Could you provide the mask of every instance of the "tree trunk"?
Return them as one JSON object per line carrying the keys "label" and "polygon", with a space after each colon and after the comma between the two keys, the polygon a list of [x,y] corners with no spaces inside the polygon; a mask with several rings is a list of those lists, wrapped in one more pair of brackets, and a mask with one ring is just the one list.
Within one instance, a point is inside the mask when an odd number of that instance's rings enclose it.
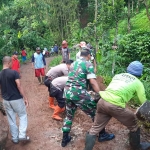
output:
{"label": "tree trunk", "polygon": [[96,28],[97,24],[97,20],[98,8],[98,2],[99,1],[95,0],[95,27],[94,25],[95,33],[95,40],[96,44],[95,55],[98,50],[98,45],[97,32],[97,26]]}
{"label": "tree trunk", "polygon": [[132,15],[134,11],[134,1],[132,0]]}
{"label": "tree trunk", "polygon": [[130,7],[130,0],[128,0],[128,19],[127,17],[128,23],[128,28],[127,26],[128,30],[128,33],[130,33],[131,29],[130,16],[131,18],[130,14],[130,10],[131,12]]}
{"label": "tree trunk", "polygon": [[139,10],[140,0],[137,1],[136,12],[139,13]]}
{"label": "tree trunk", "polygon": [[146,13],[149,20],[150,22],[150,16],[148,3],[147,2],[149,1],[145,0],[143,1],[146,9]]}
{"label": "tree trunk", "polygon": [[112,0],[113,5],[114,7],[114,0]]}
{"label": "tree trunk", "polygon": [[112,75],[114,76],[115,67],[116,61],[116,56],[117,42],[118,28],[119,21],[118,21],[116,17],[116,24],[115,35],[115,39],[113,49],[114,49],[113,53],[113,57],[112,68]]}
{"label": "tree trunk", "polygon": [[62,41],[64,36],[63,31],[63,10],[60,8],[61,9],[60,14],[60,24],[61,36]]}

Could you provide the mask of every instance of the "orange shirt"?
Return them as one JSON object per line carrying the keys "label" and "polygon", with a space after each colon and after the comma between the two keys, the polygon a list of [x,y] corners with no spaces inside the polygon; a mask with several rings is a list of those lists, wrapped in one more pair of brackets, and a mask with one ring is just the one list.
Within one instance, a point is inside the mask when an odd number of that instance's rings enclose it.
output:
{"label": "orange shirt", "polygon": [[20,63],[18,59],[13,57],[12,55],[12,68],[10,69],[15,70],[18,72],[20,72],[19,67],[20,69]]}

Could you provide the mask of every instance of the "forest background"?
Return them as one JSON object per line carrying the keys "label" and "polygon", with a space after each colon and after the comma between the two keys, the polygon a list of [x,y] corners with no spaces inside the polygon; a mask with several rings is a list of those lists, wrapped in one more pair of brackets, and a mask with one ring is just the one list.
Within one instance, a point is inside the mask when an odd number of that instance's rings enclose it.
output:
{"label": "forest background", "polygon": [[[147,97],[150,101],[150,36],[150,0],[1,0],[0,5],[0,61],[6,55],[12,55],[13,51],[20,51],[24,46],[28,53],[28,58],[32,54],[36,47],[39,46],[43,49],[45,47],[49,48],[56,43],[60,45],[62,40],[67,40],[70,48],[81,41],[89,41],[95,49],[98,69],[97,75],[103,76],[105,83],[108,84],[116,73],[125,72],[128,65],[131,61],[138,60],[144,64],[144,73],[140,80],[143,82],[146,90]],[[135,102],[134,104],[138,103],[137,98],[134,98]],[[55,65],[57,62],[53,62]]]}

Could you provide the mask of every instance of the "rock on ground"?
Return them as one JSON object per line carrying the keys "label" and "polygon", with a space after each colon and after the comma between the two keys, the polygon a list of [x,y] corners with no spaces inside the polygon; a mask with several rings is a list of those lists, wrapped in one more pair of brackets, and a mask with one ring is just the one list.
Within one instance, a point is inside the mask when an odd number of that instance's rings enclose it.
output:
{"label": "rock on ground", "polygon": [[9,133],[8,123],[5,115],[4,117],[3,115],[0,111],[0,150],[4,150],[5,148],[6,143],[8,138],[8,131]]}

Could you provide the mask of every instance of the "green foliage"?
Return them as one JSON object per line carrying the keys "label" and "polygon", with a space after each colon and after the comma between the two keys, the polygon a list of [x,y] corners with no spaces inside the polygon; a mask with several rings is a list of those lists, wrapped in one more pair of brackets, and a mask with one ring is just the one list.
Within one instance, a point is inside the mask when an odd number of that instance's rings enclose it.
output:
{"label": "green foliage", "polygon": [[[55,57],[54,57],[50,63],[49,66],[52,67],[53,67],[60,64],[62,60],[62,55],[60,55]],[[71,59],[75,61],[76,59],[76,51],[71,51],[70,59]]]}
{"label": "green foliage", "polygon": [[68,38],[68,35],[70,35],[70,32],[71,24],[76,20],[77,16],[77,11],[78,1],[76,0],[71,1],[67,0],[54,2],[53,0],[17,0],[12,0],[14,1],[8,0],[4,1],[2,0],[3,5],[1,5],[0,10],[0,57],[3,57],[5,55],[11,55],[14,50],[18,51],[23,47],[31,49],[35,49],[38,45],[39,46],[43,48],[45,47],[49,48],[56,43],[60,42],[64,39]]}
{"label": "green foliage", "polygon": [[53,67],[60,64],[62,60],[62,56],[60,54],[59,56],[55,56],[52,60],[49,65],[51,67]]}
{"label": "green foliage", "polygon": [[150,21],[148,19],[146,15],[146,11],[144,10],[141,11],[141,12],[131,19],[132,27],[133,30],[139,30],[139,29],[143,31],[150,31]]}
{"label": "green foliage", "polygon": [[[103,56],[100,61],[100,63],[98,60],[98,75],[102,75],[103,76],[106,83],[108,85],[111,80],[112,76],[113,78],[112,69],[113,61],[115,58],[115,74],[119,73],[126,72],[126,68],[129,64],[131,62],[136,60],[141,61],[144,65],[144,70],[143,75],[140,80],[143,82],[144,86],[146,91],[147,99],[150,99],[150,76],[149,78],[150,71],[149,67],[150,51],[150,32],[139,31],[135,31],[131,33],[120,37],[119,39],[118,37],[118,43],[119,45],[117,50],[112,50],[111,45],[112,44],[108,42],[107,44],[103,45],[104,53],[103,51]],[[133,99],[133,103],[138,105],[139,103],[139,101],[137,97],[134,97]]]}
{"label": "green foliage", "polygon": [[[138,31],[138,30],[146,32],[148,31],[149,33],[150,29],[150,23],[146,15],[146,10],[142,10],[141,12],[137,14],[133,17],[131,19],[131,27],[132,31]],[[127,19],[122,20],[119,24],[119,33],[124,34],[128,33],[127,32]]]}
{"label": "green foliage", "polygon": [[132,32],[132,33],[125,36],[119,41],[120,46],[120,50],[119,51],[121,56],[126,58],[126,62],[130,62],[134,60],[138,60],[141,61],[146,64],[147,63],[149,63],[150,55],[150,32],[142,32],[138,31],[136,32]]}

